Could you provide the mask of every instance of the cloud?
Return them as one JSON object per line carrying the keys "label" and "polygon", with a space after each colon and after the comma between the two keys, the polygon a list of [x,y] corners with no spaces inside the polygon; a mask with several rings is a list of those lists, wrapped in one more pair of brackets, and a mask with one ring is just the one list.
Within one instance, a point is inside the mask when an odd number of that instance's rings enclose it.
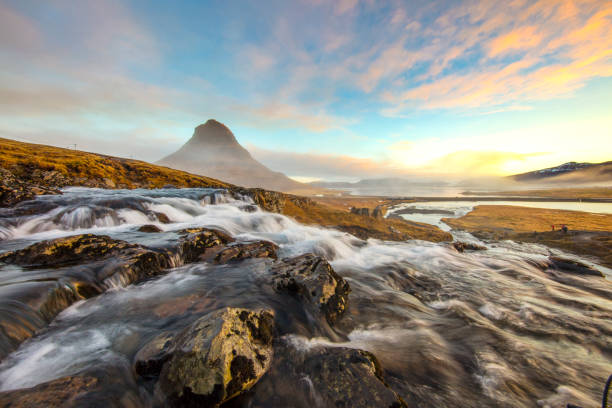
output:
{"label": "cloud", "polygon": [[[401,115],[402,111],[414,109],[468,109],[499,106],[504,104],[549,99],[570,95],[594,78],[612,75],[612,14],[612,2],[540,0],[536,2],[517,1],[491,7],[492,3],[482,2],[473,8],[462,6],[442,14],[424,34],[432,40],[418,47],[419,52],[411,54],[409,45],[392,44],[386,49],[401,57],[405,64],[399,71],[389,68],[375,78],[376,83],[406,74],[404,69],[428,63],[430,68],[416,82],[404,81],[404,87],[387,88],[378,95],[388,106],[382,111],[387,115]],[[464,70],[446,70],[453,62],[467,58],[473,60]],[[386,66],[393,61],[383,52],[369,67]],[[370,83],[368,90],[375,89]]]}
{"label": "cloud", "polygon": [[537,32],[535,26],[526,26],[524,27],[516,28],[505,34],[499,36],[492,40],[489,45],[489,57],[495,57],[508,52],[520,50],[524,51],[540,44],[543,38],[542,35]]}

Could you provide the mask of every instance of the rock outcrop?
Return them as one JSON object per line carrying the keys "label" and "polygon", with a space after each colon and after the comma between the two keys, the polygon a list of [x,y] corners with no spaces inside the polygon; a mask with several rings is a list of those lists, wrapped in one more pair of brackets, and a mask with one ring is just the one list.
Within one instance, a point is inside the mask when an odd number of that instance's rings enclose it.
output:
{"label": "rock outcrop", "polygon": [[299,298],[314,311],[321,313],[331,323],[337,320],[344,312],[348,304],[348,297],[350,290],[348,283],[334,271],[330,264],[324,259],[313,254],[307,254],[296,257],[284,259],[271,267],[274,288],[277,292],[286,293]]}
{"label": "rock outcrop", "polygon": [[167,398],[167,403],[172,406],[216,406],[249,389],[260,379],[270,366],[273,352],[272,345],[274,326],[272,311],[262,311],[256,312],[246,309],[226,308],[205,315],[176,336],[168,346],[171,356],[163,366],[158,384],[161,391]]}

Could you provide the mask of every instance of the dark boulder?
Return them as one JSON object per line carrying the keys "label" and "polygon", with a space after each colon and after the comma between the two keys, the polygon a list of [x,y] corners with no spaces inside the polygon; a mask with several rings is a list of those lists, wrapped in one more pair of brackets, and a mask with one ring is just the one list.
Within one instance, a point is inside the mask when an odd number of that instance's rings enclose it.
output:
{"label": "dark boulder", "polygon": [[226,308],[207,314],[177,335],[168,347],[172,355],[163,366],[158,385],[161,392],[166,398],[166,405],[183,407],[200,406],[216,406],[250,389],[264,374],[271,364],[273,351],[272,345],[274,326],[274,318],[271,311],[254,311],[236,308]]}
{"label": "dark boulder", "polygon": [[396,408],[406,407],[405,403],[399,395],[389,387],[384,380],[382,370],[375,356],[367,351],[340,347],[316,347],[297,350],[290,346],[282,345],[275,352],[275,358],[269,373],[254,389],[249,405],[255,408],[271,406],[289,406],[297,408],[324,407],[373,407]]}
{"label": "dark boulder", "polygon": [[313,254],[306,254],[292,258],[287,258],[273,265],[271,269],[274,289],[278,292],[283,292],[298,297],[325,316],[329,323],[336,321],[344,312],[348,304],[349,284],[337,274],[326,260]]}
{"label": "dark boulder", "polygon": [[550,266],[551,266],[561,271],[581,275],[588,275],[592,276],[605,277],[605,275],[600,271],[581,262],[570,259],[560,257],[556,256],[549,256]]}
{"label": "dark boulder", "polygon": [[162,229],[155,225],[151,224],[146,224],[148,225],[143,225],[140,227],[138,229],[139,232],[150,233],[157,233],[162,232]]}

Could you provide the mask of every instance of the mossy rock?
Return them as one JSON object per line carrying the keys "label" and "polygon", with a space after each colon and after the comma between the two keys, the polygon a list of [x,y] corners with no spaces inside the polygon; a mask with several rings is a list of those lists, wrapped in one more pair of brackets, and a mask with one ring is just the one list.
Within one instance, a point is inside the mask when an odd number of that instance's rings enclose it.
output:
{"label": "mossy rock", "polygon": [[171,357],[163,366],[158,385],[168,405],[185,407],[194,406],[216,406],[250,389],[264,374],[270,366],[273,354],[272,345],[274,326],[273,311],[255,311],[237,308],[224,308],[204,316],[177,335],[169,346]]}

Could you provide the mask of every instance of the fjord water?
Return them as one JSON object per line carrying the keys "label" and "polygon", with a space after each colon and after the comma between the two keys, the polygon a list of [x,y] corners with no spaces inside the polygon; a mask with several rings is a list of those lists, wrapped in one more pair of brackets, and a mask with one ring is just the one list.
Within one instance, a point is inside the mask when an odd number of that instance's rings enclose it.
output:
{"label": "fjord water", "polygon": [[[24,247],[37,241],[82,233],[102,234],[159,249],[177,240],[177,231],[193,226],[221,229],[240,241],[269,240],[279,245],[281,258],[312,252],[329,260],[336,272],[347,280],[352,288],[346,313],[333,327],[300,308],[296,299],[274,297],[267,279],[273,260],[253,259],[229,265],[198,264],[177,265],[162,277],[125,287],[118,287],[67,308],[50,324],[0,363],[0,391],[28,387],[94,367],[121,373],[121,384],[131,406],[152,406],[155,402],[152,385],[132,375],[131,362],[139,348],[162,331],[182,329],[205,313],[227,306],[275,309],[279,335],[275,348],[276,359],[284,353],[306,353],[316,347],[348,347],[369,350],[380,360],[386,383],[403,397],[409,406],[430,407],[452,406],[561,407],[570,402],[585,406],[597,406],[605,379],[612,371],[612,286],[607,278],[569,274],[546,266],[548,256],[559,252],[536,244],[522,244],[509,241],[484,243],[488,250],[460,253],[447,243],[362,241],[343,232],[302,225],[284,216],[251,209],[249,199],[236,199],[221,191],[204,189],[111,191],[91,189],[68,189],[63,195],[41,197],[0,213],[0,252]],[[316,392],[305,377],[303,387],[292,388],[272,372],[255,385],[252,394],[231,402],[232,406],[271,406],[264,396],[271,389],[292,396],[296,406],[316,406]],[[25,285],[61,276],[62,270],[30,271],[10,266],[0,266],[0,319],[7,319],[5,300]],[[137,232],[142,224],[156,224],[163,232],[150,234]],[[171,222],[160,223],[161,213]]]}

